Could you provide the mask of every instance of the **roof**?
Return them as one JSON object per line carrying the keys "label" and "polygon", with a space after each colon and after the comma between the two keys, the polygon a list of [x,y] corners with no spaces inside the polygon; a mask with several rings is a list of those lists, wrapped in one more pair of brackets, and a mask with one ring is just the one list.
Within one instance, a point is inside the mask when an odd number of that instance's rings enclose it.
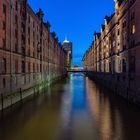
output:
{"label": "roof", "polygon": [[65,37],[65,41],[64,39],[63,44],[65,43],[69,43],[71,42],[67,40],[67,37]]}

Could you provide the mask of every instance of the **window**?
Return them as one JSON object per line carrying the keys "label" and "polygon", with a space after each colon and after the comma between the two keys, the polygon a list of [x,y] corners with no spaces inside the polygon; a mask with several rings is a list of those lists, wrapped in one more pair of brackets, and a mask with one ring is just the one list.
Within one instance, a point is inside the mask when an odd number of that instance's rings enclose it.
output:
{"label": "window", "polygon": [[6,88],[6,81],[4,77],[2,81],[3,85],[3,88]]}
{"label": "window", "polygon": [[33,40],[33,49],[35,46],[35,42]]}
{"label": "window", "polygon": [[30,56],[30,48],[28,48],[28,56]]}
{"label": "window", "polygon": [[7,5],[3,4],[3,13],[6,14],[6,6]]}
{"label": "window", "polygon": [[42,64],[40,64],[40,72],[42,72]]}
{"label": "window", "polygon": [[28,62],[28,71],[30,74],[30,62]]}
{"label": "window", "polygon": [[5,74],[6,72],[7,67],[7,63],[6,58],[3,58],[2,63],[2,73]]}
{"label": "window", "polygon": [[133,11],[132,15],[132,19],[135,19],[135,11]]}
{"label": "window", "polygon": [[25,63],[23,59],[22,63],[22,67],[21,70],[22,68],[22,73],[25,73]]}
{"label": "window", "polygon": [[35,51],[33,49],[33,56],[35,59]]}
{"label": "window", "polygon": [[17,40],[18,34],[18,32],[16,28],[15,33],[15,37]]}
{"label": "window", "polygon": [[130,47],[133,48],[131,47],[135,47],[135,40],[132,40],[131,43]]}
{"label": "window", "polygon": [[118,37],[120,34],[120,30],[118,28]]}
{"label": "window", "polygon": [[113,47],[116,47],[116,43],[117,42],[113,41]]}
{"label": "window", "polygon": [[132,43],[132,47],[135,47],[135,40],[133,40]]}
{"label": "window", "polygon": [[135,63],[136,65],[135,60],[135,56],[131,56],[130,61],[129,72],[134,73],[135,73]]}
{"label": "window", "polygon": [[17,26],[18,22],[18,18],[16,14],[15,16],[15,23]]}
{"label": "window", "polygon": [[25,45],[25,38],[23,34],[22,37],[22,45]]}
{"label": "window", "polygon": [[124,58],[122,61],[122,72],[126,73],[124,72],[126,72],[126,60]]}
{"label": "window", "polygon": [[28,45],[30,45],[30,36],[28,39]]}
{"label": "window", "polygon": [[15,60],[15,73],[18,73],[18,60]]}
{"label": "window", "polygon": [[123,28],[127,27],[126,26],[126,21],[124,21],[123,24]]}
{"label": "window", "polygon": [[15,52],[18,52],[18,46],[16,42],[15,45]]}
{"label": "window", "polygon": [[30,37],[30,27],[28,27],[28,34]]}
{"label": "window", "polygon": [[3,48],[6,48],[6,41],[3,37]]}
{"label": "window", "polygon": [[131,14],[131,21],[135,19],[135,12],[134,10]]}
{"label": "window", "polygon": [[28,16],[28,23],[30,23],[30,16]]}
{"label": "window", "polygon": [[33,20],[33,29],[35,26],[35,22]]}
{"label": "window", "polygon": [[33,72],[35,72],[35,64],[33,62]]}
{"label": "window", "polygon": [[23,23],[21,24],[22,32],[25,32],[25,25]]}
{"label": "window", "polygon": [[3,30],[6,30],[6,23],[7,22],[3,21]]}
{"label": "window", "polygon": [[18,4],[16,0],[15,6],[16,12],[18,9]]}
{"label": "window", "polygon": [[132,34],[135,34],[136,30],[136,28],[134,24],[132,27]]}
{"label": "window", "polygon": [[36,75],[33,75],[33,80],[37,79],[36,78]]}

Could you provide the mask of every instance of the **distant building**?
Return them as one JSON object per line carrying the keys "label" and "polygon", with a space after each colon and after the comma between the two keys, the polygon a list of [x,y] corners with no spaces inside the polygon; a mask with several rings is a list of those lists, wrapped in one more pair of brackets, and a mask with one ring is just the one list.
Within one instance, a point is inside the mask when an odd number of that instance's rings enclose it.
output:
{"label": "distant building", "polygon": [[65,39],[62,45],[63,49],[66,51],[67,55],[67,69],[70,69],[72,64],[72,42],[71,42],[66,39]]}

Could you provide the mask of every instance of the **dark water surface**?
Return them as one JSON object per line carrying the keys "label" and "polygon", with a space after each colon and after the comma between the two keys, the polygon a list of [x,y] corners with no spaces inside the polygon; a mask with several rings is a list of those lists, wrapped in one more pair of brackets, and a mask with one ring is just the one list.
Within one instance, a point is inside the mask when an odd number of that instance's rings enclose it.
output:
{"label": "dark water surface", "polygon": [[26,102],[16,107],[13,107],[1,114],[0,125],[0,140],[140,140],[140,108],[133,105],[129,105],[127,102],[116,96],[104,89],[98,86],[92,81],[88,78],[81,74],[72,74],[65,80],[59,82],[48,89],[46,93],[42,94],[37,97]]}

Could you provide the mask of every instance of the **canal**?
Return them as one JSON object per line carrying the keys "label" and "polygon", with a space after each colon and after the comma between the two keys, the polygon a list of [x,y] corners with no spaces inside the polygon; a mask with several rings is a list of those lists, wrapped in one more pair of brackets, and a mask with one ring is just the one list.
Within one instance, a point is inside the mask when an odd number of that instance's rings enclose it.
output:
{"label": "canal", "polygon": [[18,104],[1,113],[0,124],[0,140],[140,140],[140,108],[128,103],[124,100],[110,92],[100,87],[87,77],[82,74],[78,73],[76,74],[70,74],[68,78],[61,81],[47,89],[47,91],[41,94],[37,97],[31,98],[21,104]]}

